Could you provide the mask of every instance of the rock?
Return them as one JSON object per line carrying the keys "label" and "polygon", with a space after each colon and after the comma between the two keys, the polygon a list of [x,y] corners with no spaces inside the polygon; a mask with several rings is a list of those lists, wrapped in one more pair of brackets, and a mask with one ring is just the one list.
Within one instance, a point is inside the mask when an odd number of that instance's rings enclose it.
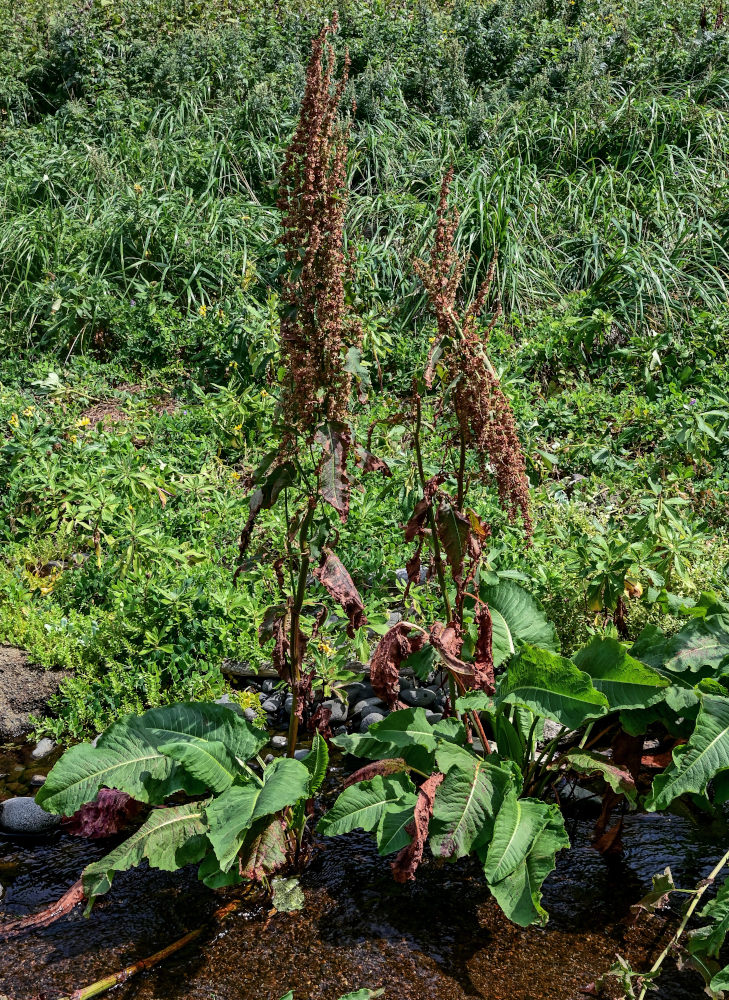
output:
{"label": "rock", "polygon": [[267,700],[268,700],[269,695],[265,693],[261,692],[258,695],[260,702],[263,703]]}
{"label": "rock", "polygon": [[[398,568],[395,573],[396,579],[406,587],[408,583],[408,574],[406,568]],[[421,586],[425,584],[427,580],[428,566],[421,566],[420,571],[419,580],[413,584],[416,586]]]}
{"label": "rock", "polygon": [[41,774],[36,774],[31,777],[30,782],[30,787],[39,787],[43,785],[46,780],[46,776]]}
{"label": "rock", "polygon": [[436,724],[442,720],[443,716],[442,712],[435,712],[426,710],[426,718],[428,722],[432,725]]}
{"label": "rock", "polygon": [[369,709],[384,707],[383,702],[375,696],[359,701],[353,708],[351,712],[351,716],[366,714]]}
{"label": "rock", "polygon": [[545,742],[549,742],[557,737],[562,728],[559,724],[549,719],[545,719],[543,727],[543,731],[542,740]]}
{"label": "rock", "polygon": [[56,742],[49,738],[42,738],[31,753],[32,759],[39,760],[53,752],[56,746]]}
{"label": "rock", "polygon": [[27,796],[8,799],[0,805],[0,827],[12,833],[25,833],[34,834],[47,833],[56,827],[60,822],[60,817],[49,813],[36,804],[34,798]]}
{"label": "rock", "polygon": [[330,710],[331,714],[330,719],[330,723],[335,724],[340,724],[346,722],[348,712],[348,708],[347,704],[342,702],[338,699],[330,699],[322,702],[322,708]]}
{"label": "rock", "polygon": [[389,616],[388,620],[386,624],[386,628],[389,629],[393,627],[402,620],[402,613],[397,611],[392,611]]}
{"label": "rock", "polygon": [[255,710],[249,707],[243,711],[243,717],[246,721],[250,723],[254,723],[257,718],[257,714]]}
{"label": "rock", "polygon": [[294,759],[301,761],[305,759],[308,755],[310,751],[306,748],[296,749],[294,755]]}
{"label": "rock", "polygon": [[236,661],[228,659],[223,661],[221,669],[224,675],[245,678],[251,677],[252,672],[249,661]]}
{"label": "rock", "polygon": [[231,699],[230,695],[226,693],[219,698],[215,699],[215,703],[222,705],[238,714],[242,716],[244,714],[241,706]]}
{"label": "rock", "polygon": [[363,682],[356,682],[347,686],[347,695],[350,706],[363,700],[374,697],[374,691],[369,683]]}
{"label": "rock", "polygon": [[272,737],[271,742],[271,746],[275,749],[285,749],[287,746],[287,739],[285,736],[277,735]]}
{"label": "rock", "polygon": [[360,732],[364,733],[373,725],[384,720],[385,716],[382,712],[376,711],[371,711],[364,716],[360,725]]}
{"label": "rock", "polygon": [[275,688],[275,681],[272,679],[265,679],[261,685],[261,689],[264,693],[269,694],[273,692]]}
{"label": "rock", "polygon": [[267,766],[268,765],[273,762],[275,758],[274,758],[273,754],[269,754],[265,757],[264,762]]}
{"label": "rock", "polygon": [[262,702],[262,707],[267,713],[275,715],[279,712],[280,708],[280,704],[278,700],[269,696],[265,701]]}
{"label": "rock", "polygon": [[286,697],[284,703],[284,712],[289,716],[293,707],[293,694],[289,693]]}
{"label": "rock", "polygon": [[415,707],[430,707],[435,703],[436,699],[435,692],[427,688],[419,688],[415,689],[401,691],[401,700],[406,704]]}
{"label": "rock", "polygon": [[335,737],[343,735],[346,735],[348,731],[346,725],[341,726],[337,727],[333,730],[333,734]]}

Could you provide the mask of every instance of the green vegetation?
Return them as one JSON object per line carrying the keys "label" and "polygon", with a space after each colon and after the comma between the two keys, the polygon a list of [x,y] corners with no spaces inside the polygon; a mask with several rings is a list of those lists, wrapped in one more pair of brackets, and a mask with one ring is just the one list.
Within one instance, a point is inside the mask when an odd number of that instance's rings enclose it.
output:
{"label": "green vegetation", "polygon": [[[179,5],[173,0],[123,0],[118,4],[0,0],[0,240],[2,371],[0,638],[70,673],[37,729],[71,741],[104,730],[99,740],[67,749],[36,797],[49,811],[70,815],[113,788],[152,808],[142,826],[83,875],[88,900],[109,890],[114,873],[147,861],[169,871],[195,861],[207,886],[259,883],[300,864],[311,802],[327,775],[330,713],[319,696],[337,696],[368,660],[371,686],[390,713],[364,732],[339,734],[334,745],[366,761],[317,823],[322,835],[370,830],[400,882],[414,878],[425,848],[446,861],[475,856],[500,907],[518,925],[546,922],[540,887],[568,842],[558,789],[588,781],[603,794],[594,844],[603,852],[618,849],[624,808],[683,809],[719,819],[729,791],[729,442],[727,136],[729,40],[722,13],[668,0],[464,0],[451,4],[341,6],[338,23],[324,5]],[[291,697],[287,758],[261,759],[266,733],[213,700],[225,691],[224,660],[271,663]],[[717,960],[727,930],[723,888],[687,947],[715,997],[728,979]],[[448,686],[446,717],[432,722],[421,707],[401,708],[402,667],[424,683],[436,672]],[[626,995],[642,996],[666,954],[647,975],[616,965]],[[316,734],[308,755],[297,749],[300,722]],[[287,882],[273,892],[298,908],[302,894]],[[259,709],[256,692],[232,692],[242,707]],[[642,762],[646,736],[665,750]],[[704,889],[694,894],[675,947]]]}

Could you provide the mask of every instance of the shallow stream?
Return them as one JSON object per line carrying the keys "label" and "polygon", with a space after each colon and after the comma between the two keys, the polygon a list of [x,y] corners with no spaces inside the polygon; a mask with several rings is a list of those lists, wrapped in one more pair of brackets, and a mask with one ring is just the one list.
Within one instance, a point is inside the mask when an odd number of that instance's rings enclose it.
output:
{"label": "shallow stream", "polygon": [[[650,885],[652,875],[670,864],[677,884],[692,887],[723,853],[722,844],[678,816],[637,815],[626,818],[623,856],[604,859],[589,846],[592,820],[584,817],[567,820],[573,848],[559,857],[557,869],[545,884],[544,903],[551,916],[548,928],[522,930],[505,921],[473,864],[423,864],[416,883],[401,887],[392,881],[388,860],[379,857],[369,836],[354,834],[319,842],[302,881],[307,899],[304,912],[272,915],[266,907],[246,905],[188,947],[110,994],[121,1000],[278,1000],[291,988],[298,1000],[332,1000],[359,987],[385,987],[384,1000],[466,1000],[579,1000],[583,989],[609,967],[618,951],[646,967],[668,925],[659,917],[635,926],[625,922],[630,907]],[[221,902],[221,896],[200,885],[194,869],[172,874],[137,870],[117,876],[112,890],[85,920],[79,908],[52,927],[0,944],[0,993],[15,1000],[54,1000],[155,952],[202,923]],[[63,895],[87,863],[109,850],[109,842],[90,842],[60,832],[42,840],[0,837],[0,914],[4,916],[34,913]],[[26,793],[30,776],[48,769],[53,758],[31,763],[25,750],[0,751],[0,798]],[[656,1000],[699,1000],[705,994],[697,975],[667,968]]]}

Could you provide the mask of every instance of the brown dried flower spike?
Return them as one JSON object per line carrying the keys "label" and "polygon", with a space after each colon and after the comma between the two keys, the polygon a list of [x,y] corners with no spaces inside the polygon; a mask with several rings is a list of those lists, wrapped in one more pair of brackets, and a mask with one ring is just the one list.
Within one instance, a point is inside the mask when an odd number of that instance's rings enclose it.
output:
{"label": "brown dried flower spike", "polygon": [[457,211],[448,212],[448,196],[453,174],[452,168],[444,177],[441,188],[434,245],[428,265],[417,259],[415,269],[424,284],[437,321],[438,339],[425,375],[426,384],[431,385],[434,374],[434,357],[442,351],[453,387],[453,404],[463,442],[478,454],[483,478],[487,473],[487,461],[491,466],[502,505],[512,521],[520,511],[527,534],[531,535],[533,529],[529,506],[528,484],[523,453],[519,442],[513,413],[486,352],[488,337],[501,312],[498,304],[483,338],[476,331],[476,318],[483,311],[492,282],[497,256],[495,252],[486,277],[473,302],[461,319],[458,313],[457,296],[465,263],[456,253],[453,242],[459,219]]}
{"label": "brown dried flower spike", "polygon": [[344,278],[347,266],[344,250],[344,219],[346,204],[345,170],[349,128],[339,122],[339,111],[348,78],[349,59],[346,55],[340,80],[334,83],[336,56],[329,39],[337,30],[337,14],[313,41],[299,121],[282,168],[278,206],[282,214],[283,234],[281,239],[290,271],[282,286],[283,310],[281,324],[282,351],[288,375],[283,397],[284,416],[289,424],[306,433],[325,420],[341,420],[346,414],[351,379],[345,371],[345,309]]}

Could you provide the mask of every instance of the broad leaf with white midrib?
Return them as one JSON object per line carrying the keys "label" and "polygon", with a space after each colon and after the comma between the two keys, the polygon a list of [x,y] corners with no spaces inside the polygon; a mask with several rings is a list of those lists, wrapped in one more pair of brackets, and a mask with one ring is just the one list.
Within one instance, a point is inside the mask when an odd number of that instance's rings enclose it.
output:
{"label": "broad leaf with white midrib", "polygon": [[548,874],[555,868],[556,852],[570,846],[558,806],[550,806],[539,800],[517,798],[515,793],[509,792],[497,816],[491,843],[480,852],[484,865],[484,871],[492,893],[508,918],[521,926],[528,926],[534,922],[547,923],[548,916],[541,904],[541,887]]}
{"label": "broad leaf with white midrib", "polygon": [[687,744],[677,747],[673,752],[673,764],[654,779],[652,790],[646,801],[646,808],[651,811],[667,808],[673,800],[685,793],[704,793],[709,782],[719,773],[729,768],[729,698],[704,694],[694,730]]}
{"label": "broad leaf with white midrib", "polygon": [[378,775],[371,779],[359,782],[346,789],[341,793],[332,807],[321,819],[317,827],[318,832],[330,836],[346,833],[358,828],[371,832],[376,829],[385,811],[408,802],[415,793],[415,787],[409,777],[401,772],[393,775],[383,776]]}
{"label": "broad leaf with white midrib", "polygon": [[665,688],[669,687],[670,681],[627,653],[624,647],[616,639],[595,636],[591,642],[572,657],[574,663],[591,677],[593,686],[605,695],[611,711],[646,708],[662,700],[665,696]]}
{"label": "broad leaf with white midrib", "polygon": [[577,729],[588,720],[598,718],[608,712],[608,703],[605,695],[595,689],[588,674],[581,671],[569,660],[557,654],[525,645],[518,656],[510,664],[498,687],[496,697],[497,704],[504,702],[523,705],[539,715],[547,717],[572,730]]}
{"label": "broad leaf with white midrib", "polygon": [[108,891],[115,872],[124,871],[136,866],[146,857],[151,867],[172,872],[182,865],[200,859],[208,848],[205,833],[204,811],[207,801],[153,810],[143,825],[120,845],[102,859],[89,865],[83,872],[84,891],[89,898]]}
{"label": "broad leaf with white midrib", "polygon": [[492,645],[494,663],[497,667],[517,651],[521,643],[525,642],[555,652],[559,652],[559,642],[554,628],[548,621],[540,604],[530,593],[513,581],[505,579],[494,585],[482,584],[479,591],[481,600],[487,603],[491,614],[493,630]]}
{"label": "broad leaf with white midrib", "polygon": [[436,754],[437,764],[446,777],[436,791],[429,841],[433,855],[454,859],[464,857],[490,839],[494,820],[507,789],[513,786],[514,777],[511,772],[478,758],[455,746],[443,746]]}
{"label": "broad leaf with white midrib", "polygon": [[265,769],[263,786],[252,782],[233,785],[212,801],[206,810],[209,838],[222,870],[227,871],[233,863],[250,827],[262,817],[273,815],[307,797],[309,790],[309,772],[302,762],[288,758],[279,758]]}

